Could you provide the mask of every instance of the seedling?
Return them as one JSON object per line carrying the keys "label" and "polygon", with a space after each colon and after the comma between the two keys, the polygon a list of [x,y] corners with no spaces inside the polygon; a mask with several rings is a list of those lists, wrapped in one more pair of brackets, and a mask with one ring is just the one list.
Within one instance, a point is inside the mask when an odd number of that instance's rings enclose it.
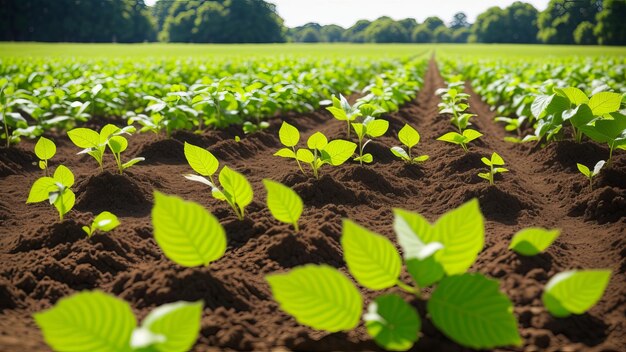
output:
{"label": "seedling", "polygon": [[483,135],[479,132],[471,129],[465,129],[462,134],[455,132],[450,132],[445,134],[437,139],[438,140],[460,145],[466,153],[468,150],[467,144]]}
{"label": "seedling", "polygon": [[352,107],[344,96],[340,94],[338,98],[334,96],[332,98],[332,106],[326,108],[336,119],[342,121],[346,121],[347,125],[347,137],[349,140],[350,136],[351,124],[357,117],[362,116],[362,112],[359,110],[358,103],[353,106]]}
{"label": "seedling", "polygon": [[343,140],[334,140],[329,142],[326,136],[320,132],[316,132],[309,137],[307,141],[307,145],[309,149],[302,148],[296,150],[296,146],[300,139],[299,131],[294,127],[284,121],[279,132],[279,137],[281,141],[287,148],[282,148],[273,155],[288,158],[295,158],[301,171],[305,173],[301,163],[309,164],[313,172],[314,178],[319,179],[319,169],[324,165],[329,164],[335,166],[343,165],[354,153],[357,147],[355,143]]}
{"label": "seedling", "polygon": [[26,121],[19,112],[11,111],[22,106],[34,106],[33,102],[20,96],[18,89],[17,92],[15,88],[11,83],[10,85],[6,78],[0,78],[0,122],[1,120],[4,128],[4,136],[7,148],[9,147],[11,142],[20,139],[10,133],[10,128],[25,128],[28,126]]}
{"label": "seedling", "polygon": [[562,272],[557,274],[549,280],[544,289],[542,300],[548,311],[555,317],[566,317],[572,314],[583,314],[597,303],[601,298],[608,284],[611,274],[611,270],[578,270]]}
{"label": "seedling", "polygon": [[406,123],[403,128],[398,132],[398,137],[401,143],[406,146],[406,150],[399,146],[395,146],[390,149],[393,154],[405,162],[411,164],[423,162],[429,159],[429,155],[422,155],[415,157],[413,157],[411,152],[412,148],[418,144],[420,140],[420,136],[417,130]]}
{"label": "seedling", "polygon": [[378,119],[378,120],[371,116],[369,116],[361,123],[352,123],[352,126],[358,138],[358,148],[359,152],[358,156],[354,158],[355,161],[359,161],[360,164],[366,163],[370,163],[373,161],[373,157],[371,153],[363,154],[364,149],[367,144],[371,142],[371,138],[363,142],[365,137],[376,138],[382,136],[387,130],[389,125],[389,121]]}
{"label": "seedling", "polygon": [[90,227],[88,226],[83,226],[82,228],[89,238],[98,231],[103,232],[109,232],[121,224],[117,217],[113,214],[107,211],[104,211],[97,215],[94,219]]}
{"label": "seedling", "polygon": [[544,251],[557,239],[560,234],[560,230],[556,229],[552,230],[543,229],[543,228],[532,227],[530,228],[522,229],[514,235],[508,248],[521,255],[530,256],[536,255]]}
{"label": "seedling", "polygon": [[48,176],[48,162],[56,153],[56,146],[54,142],[44,137],[40,137],[40,138],[36,144],[34,149],[36,156],[40,159],[38,163],[40,169],[44,170],[45,176]]}
{"label": "seedling", "polygon": [[50,204],[55,206],[59,214],[60,220],[63,221],[64,215],[72,209],[75,203],[75,194],[70,188],[74,183],[74,174],[66,167],[60,164],[55,171],[53,177],[44,176],[36,180],[30,190],[26,203],[36,203],[48,200]]}
{"label": "seedling", "polygon": [[442,101],[438,106],[440,110],[440,113],[447,113],[452,115],[451,122],[458,130],[462,134],[469,124],[469,119],[476,115],[465,112],[468,107],[467,100],[469,98],[469,94],[459,92],[458,89],[463,89],[463,82],[456,82],[454,83],[450,83],[448,88],[441,88],[436,91],[436,95],[441,95]]}
{"label": "seedling", "polygon": [[84,291],[59,300],[52,308],[34,314],[34,320],[41,330],[45,341],[55,351],[161,351],[182,352],[190,350],[195,342],[199,332],[203,306],[202,302],[188,302],[180,301],[163,305],[156,308],[147,315],[139,327],[130,304],[109,294],[96,291]]}
{"label": "seedling", "polygon": [[589,179],[589,187],[591,191],[593,188],[593,178],[598,175],[605,164],[605,160],[599,160],[601,161],[597,162],[592,171],[586,166],[582,164],[578,163],[577,164],[578,170],[585,176]]}
{"label": "seedling", "polygon": [[[371,290],[385,290],[395,286],[421,300],[421,289],[436,284],[426,305],[428,314],[436,327],[455,342],[472,349],[490,349],[501,346],[522,345],[510,300],[500,291],[498,282],[482,275],[466,273],[476,259],[484,244],[484,222],[477,200],[473,200],[445,214],[433,225],[419,214],[396,209],[394,226],[404,257],[405,265],[415,284],[407,284],[401,280],[402,258],[389,238],[370,231],[349,220],[344,220],[341,243],[348,270],[360,285]],[[363,310],[363,300],[354,284],[341,272],[329,266],[308,264],[285,273],[268,275],[266,279],[281,309],[294,316],[298,322],[316,329],[332,332],[350,330],[357,327]],[[363,316],[368,334],[383,348],[402,352],[411,348],[420,335],[421,321],[417,311],[397,294],[385,294],[374,299]]]}
{"label": "seedling", "polygon": [[[185,154],[189,163],[195,171],[202,175],[187,174],[183,175],[187,179],[205,184],[211,187],[212,196],[216,199],[226,201],[231,207],[237,216],[239,220],[243,220],[245,213],[245,207],[251,203],[253,199],[253,191],[251,186],[245,176],[225,166],[221,170],[219,174],[220,189],[214,181],[212,177],[219,167],[219,163],[215,157],[209,152],[201,148],[186,143]],[[202,176],[208,176],[208,179]]]}
{"label": "seedling", "polygon": [[267,191],[267,205],[272,215],[279,221],[293,225],[296,232],[299,231],[298,221],[303,211],[303,204],[302,200],[298,194],[290,188],[278,182],[267,179],[263,179],[263,183]]}
{"label": "seedling", "polygon": [[122,164],[120,155],[127,147],[128,143],[126,138],[122,137],[123,134],[132,134],[136,129],[132,126],[128,126],[121,129],[113,124],[108,124],[103,127],[99,133],[88,128],[78,128],[68,131],[68,135],[71,141],[77,146],[84,149],[77,154],[87,154],[93,157],[97,162],[102,172],[103,170],[103,159],[107,145],[114,155],[120,174],[127,168],[145,159],[143,158],[136,158],[132,159],[126,163]]}
{"label": "seedling", "polygon": [[482,157],[481,160],[484,164],[490,167],[489,173],[479,173],[478,176],[489,181],[490,185],[494,185],[494,178],[495,174],[500,173],[508,172],[508,169],[501,167],[497,167],[506,164],[500,155],[495,152],[493,152],[490,159],[485,158],[487,157]]}

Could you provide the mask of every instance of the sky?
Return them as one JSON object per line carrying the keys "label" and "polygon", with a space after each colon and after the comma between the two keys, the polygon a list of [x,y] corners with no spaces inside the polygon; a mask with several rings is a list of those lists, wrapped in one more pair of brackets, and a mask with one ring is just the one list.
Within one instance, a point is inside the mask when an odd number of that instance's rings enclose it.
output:
{"label": "sky", "polygon": [[[373,20],[382,16],[388,16],[396,20],[407,18],[415,18],[419,22],[430,16],[438,16],[447,23],[451,21],[453,15],[458,12],[463,12],[467,15],[470,22],[474,21],[477,15],[483,12],[488,8],[494,6],[506,7],[516,0],[266,0],[276,5],[278,13],[284,19],[286,27],[294,27],[303,25],[309,22],[316,22],[323,25],[336,24],[346,27],[353,25],[356,21],[362,19]],[[531,3],[540,11],[546,8],[549,0],[525,0],[525,2]],[[157,0],[146,0],[147,5],[151,5]]]}

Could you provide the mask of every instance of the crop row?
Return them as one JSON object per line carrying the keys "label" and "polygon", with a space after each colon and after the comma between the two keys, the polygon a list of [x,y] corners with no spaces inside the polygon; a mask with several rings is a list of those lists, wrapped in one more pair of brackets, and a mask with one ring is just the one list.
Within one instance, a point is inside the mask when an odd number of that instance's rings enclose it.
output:
{"label": "crop row", "polygon": [[[383,105],[392,97],[399,102],[398,95],[414,92],[421,79],[426,62],[423,57],[398,59],[326,59],[275,59],[262,62],[241,60],[217,61],[182,60],[140,61],[123,60],[105,61],[55,60],[51,61],[14,59],[0,60],[0,118],[3,122],[2,136],[7,143],[19,141],[20,137],[34,138],[51,129],[68,130],[93,117],[114,117],[141,124],[143,131],[165,131],[168,135],[173,131],[183,129],[221,128],[233,124],[244,125],[244,132],[248,133],[267,127],[265,119],[286,112],[304,112],[316,109],[331,95],[341,93],[364,92]],[[397,110],[397,105],[384,107],[388,110]]]}

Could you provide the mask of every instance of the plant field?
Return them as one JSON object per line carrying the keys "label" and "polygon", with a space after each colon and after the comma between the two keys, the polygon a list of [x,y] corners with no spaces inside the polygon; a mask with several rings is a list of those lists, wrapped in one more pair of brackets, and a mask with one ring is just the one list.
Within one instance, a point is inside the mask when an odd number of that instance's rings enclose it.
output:
{"label": "plant field", "polygon": [[400,45],[230,46],[223,53],[219,46],[145,45],[152,58],[139,55],[144,46],[94,45],[100,56],[84,46],[35,44],[0,44],[0,105],[3,124],[0,143],[0,351],[131,351],[290,350],[539,351],[625,351],[626,343],[626,57],[624,49],[511,46]]}

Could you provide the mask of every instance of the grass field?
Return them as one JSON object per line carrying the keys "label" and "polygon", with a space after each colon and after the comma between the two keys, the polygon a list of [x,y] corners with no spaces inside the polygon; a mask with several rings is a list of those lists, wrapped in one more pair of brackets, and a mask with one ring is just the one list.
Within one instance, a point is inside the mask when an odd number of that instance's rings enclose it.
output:
{"label": "grass field", "polygon": [[234,56],[311,56],[320,57],[365,56],[369,57],[406,56],[425,54],[431,51],[453,55],[488,57],[500,56],[505,57],[513,57],[544,58],[554,56],[626,56],[626,47],[576,46],[520,45],[478,44],[310,44],[234,44],[229,45],[205,44],[163,44],[159,43],[139,44],[79,44],[57,43],[0,43],[0,57],[63,57],[86,58],[134,58],[157,57],[199,57]]}

